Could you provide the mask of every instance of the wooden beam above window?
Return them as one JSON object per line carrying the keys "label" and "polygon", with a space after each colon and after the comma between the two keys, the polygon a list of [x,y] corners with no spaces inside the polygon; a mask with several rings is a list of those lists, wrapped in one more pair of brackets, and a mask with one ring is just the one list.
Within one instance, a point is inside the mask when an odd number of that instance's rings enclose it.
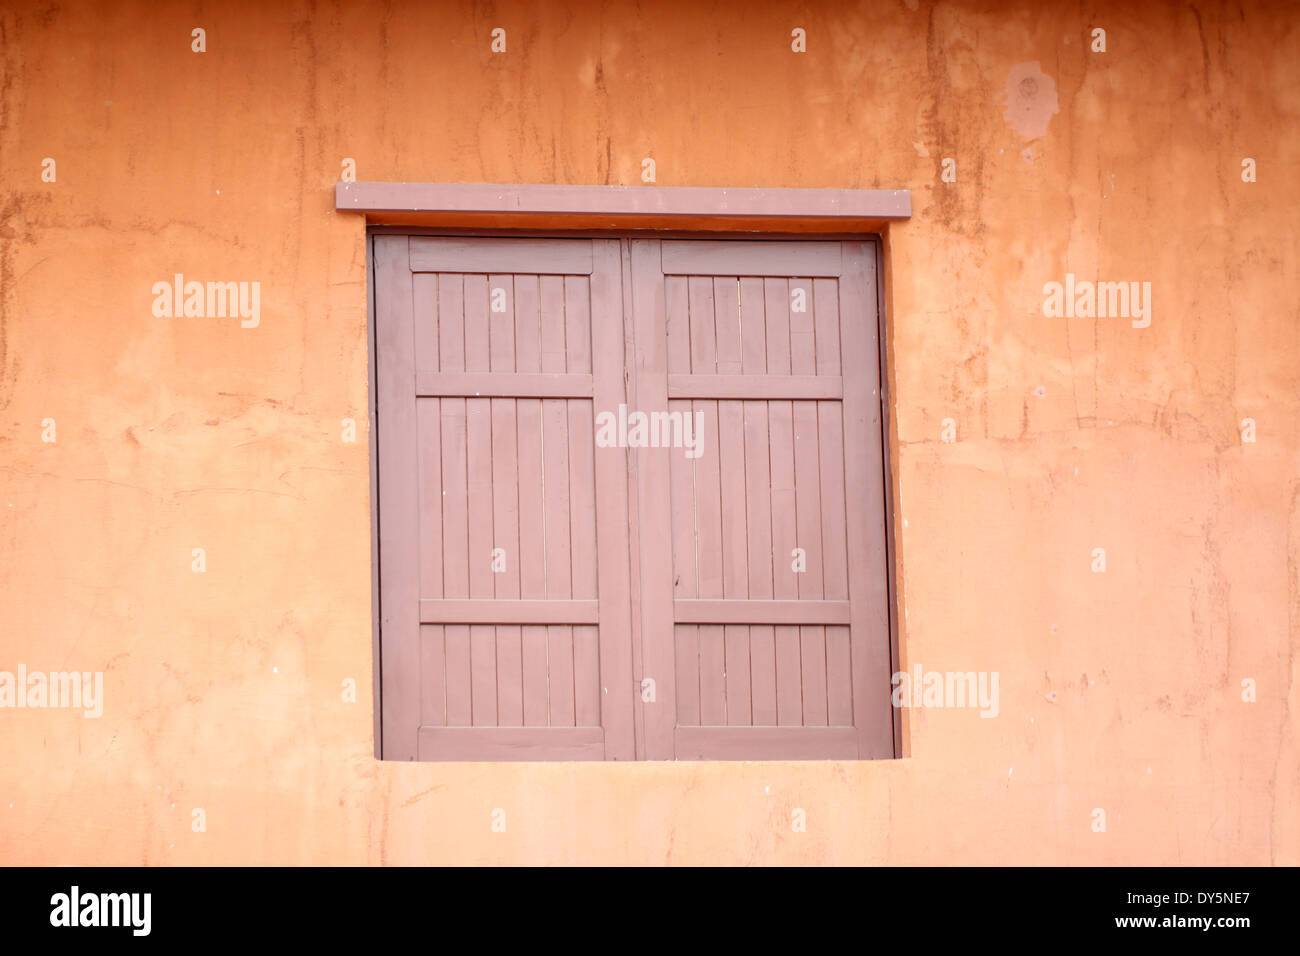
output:
{"label": "wooden beam above window", "polygon": [[438,226],[462,228],[621,230],[634,229],[671,229],[721,231],[782,230],[788,232],[877,232],[890,221],[905,220],[912,216],[909,190],[876,190],[789,188],[745,188],[464,184],[444,183],[340,182],[335,187],[335,210],[364,213],[369,224]]}

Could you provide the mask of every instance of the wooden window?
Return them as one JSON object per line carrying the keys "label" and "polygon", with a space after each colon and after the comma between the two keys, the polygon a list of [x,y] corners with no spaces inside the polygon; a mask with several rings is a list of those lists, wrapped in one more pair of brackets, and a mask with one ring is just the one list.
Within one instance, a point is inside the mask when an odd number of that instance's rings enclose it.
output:
{"label": "wooden window", "polygon": [[[478,238],[377,234],[373,239],[375,305],[380,696],[383,758],[431,760],[708,759],[854,759],[892,756],[891,653],[876,248],[874,241],[599,238]],[[638,435],[632,417],[655,423]]]}

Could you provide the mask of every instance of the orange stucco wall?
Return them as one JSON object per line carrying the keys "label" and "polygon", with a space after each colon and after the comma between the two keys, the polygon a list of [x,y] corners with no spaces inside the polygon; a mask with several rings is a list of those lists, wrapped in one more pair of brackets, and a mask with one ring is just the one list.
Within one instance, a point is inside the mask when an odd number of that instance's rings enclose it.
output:
{"label": "orange stucco wall", "polygon": [[[0,709],[0,863],[960,863],[1300,863],[1297,637],[1300,596],[1298,256],[1300,20],[1291,4],[1102,3],[1085,19],[1078,5],[1033,2],[575,3],[8,3],[0,18],[0,669],[104,671],[103,717],[50,709]],[[398,765],[373,760],[365,236],[362,218],[333,211],[333,184],[350,156],[361,180],[636,184],[648,155],[661,185],[910,188],[915,216],[888,233],[903,665],[1000,673],[1000,714],[922,709],[908,713],[905,760],[873,763]],[[199,280],[260,281],[261,321],[154,317],[151,286],[180,272]],[[1152,283],[1152,322],[1043,316],[1043,286],[1066,276]],[[507,29],[507,53],[491,54],[489,32]],[[340,421],[360,422],[359,442],[341,442]],[[792,28],[807,30],[807,53],[790,51]],[[1107,30],[1106,53],[1090,50],[1092,28]],[[792,809],[807,811],[807,833],[791,831]],[[956,183],[941,182],[942,159],[956,159]],[[193,28],[206,29],[206,53],[191,52]],[[1245,157],[1256,159],[1258,182],[1242,182]],[[492,832],[493,809],[506,810],[506,833]]]}

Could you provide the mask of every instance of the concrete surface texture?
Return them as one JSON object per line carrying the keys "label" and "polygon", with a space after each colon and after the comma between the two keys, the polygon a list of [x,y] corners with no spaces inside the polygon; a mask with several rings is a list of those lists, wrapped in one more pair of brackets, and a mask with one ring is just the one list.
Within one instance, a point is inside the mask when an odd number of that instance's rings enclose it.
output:
{"label": "concrete surface texture", "polygon": [[[1291,4],[1105,3],[1094,9],[1032,2],[574,3],[32,3],[19,0],[0,15],[0,671],[102,673],[102,711],[10,704],[0,710],[0,863],[269,863],[1300,863],[1297,638],[1300,604],[1298,207],[1300,20]],[[365,222],[333,209],[333,187],[351,158],[359,180],[639,185],[649,156],[659,185],[911,189],[914,216],[887,233],[902,668],[999,673],[999,713],[920,707],[907,711],[904,759],[882,762],[394,765],[373,759]],[[257,317],[155,314],[155,283],[258,282]],[[1100,314],[1081,282],[1151,283],[1140,314]],[[1079,296],[1058,315],[1044,287],[1069,282]]]}

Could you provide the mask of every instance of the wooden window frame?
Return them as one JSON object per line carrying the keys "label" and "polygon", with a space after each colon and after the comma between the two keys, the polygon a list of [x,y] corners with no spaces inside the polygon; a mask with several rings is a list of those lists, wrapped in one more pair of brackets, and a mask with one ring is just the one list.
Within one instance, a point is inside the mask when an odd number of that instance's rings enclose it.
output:
{"label": "wooden window frame", "polygon": [[[891,670],[898,672],[902,613],[897,587],[899,551],[895,535],[896,479],[893,464],[897,443],[894,426],[887,284],[887,241],[889,224],[911,219],[909,190],[881,190],[497,184],[342,182],[335,185],[335,211],[363,214],[367,229],[367,318],[369,386],[372,606],[373,735],[375,759],[382,759],[378,512],[374,236],[386,234],[445,237],[508,238],[594,238],[868,240],[875,242],[884,482],[887,583]],[[894,757],[906,756],[902,714],[893,707]]]}

